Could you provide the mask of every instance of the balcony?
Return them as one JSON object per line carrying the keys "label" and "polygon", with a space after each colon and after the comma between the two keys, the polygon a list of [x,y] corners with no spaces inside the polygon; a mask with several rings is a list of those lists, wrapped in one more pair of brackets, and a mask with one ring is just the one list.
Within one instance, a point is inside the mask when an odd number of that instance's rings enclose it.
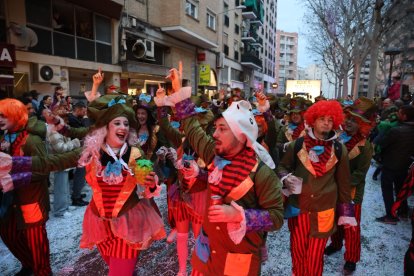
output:
{"label": "balcony", "polygon": [[245,42],[255,43],[256,41],[256,40],[252,32],[246,31],[244,31],[241,38],[242,41]]}
{"label": "balcony", "polygon": [[249,53],[247,53],[241,55],[241,62],[242,66],[243,66],[254,69],[259,70],[262,68],[262,63],[261,59]]}
{"label": "balcony", "polygon": [[182,26],[171,26],[167,27],[160,27],[163,32],[167,33],[172,36],[191,43],[200,47],[207,49],[217,48],[218,46],[215,42],[211,41],[200,35]]}
{"label": "balcony", "polygon": [[260,17],[259,8],[259,3],[261,3],[257,0],[246,0],[245,2],[244,0],[244,5],[246,8],[242,10],[242,17],[245,19],[255,20],[255,19]]}
{"label": "balcony", "polygon": [[258,37],[252,37],[256,40],[250,44],[253,46],[256,46],[263,47],[263,39],[261,37],[257,36]]}

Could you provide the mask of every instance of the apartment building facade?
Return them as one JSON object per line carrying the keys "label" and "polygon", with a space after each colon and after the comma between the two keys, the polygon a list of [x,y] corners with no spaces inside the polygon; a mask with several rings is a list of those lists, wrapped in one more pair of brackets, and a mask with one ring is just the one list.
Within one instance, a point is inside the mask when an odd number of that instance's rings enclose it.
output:
{"label": "apartment building facade", "polygon": [[[268,89],[274,81],[274,35],[276,28],[276,0],[211,0],[207,1],[191,0],[100,0],[0,0],[0,38],[2,42],[16,45],[16,58],[14,95],[18,96],[28,90],[34,89],[49,95],[57,84],[63,86],[69,95],[79,97],[91,87],[91,77],[99,67],[105,72],[105,85],[117,85],[124,93],[135,94],[137,90],[154,95],[159,83],[169,89],[170,85],[165,78],[170,68],[178,66],[180,60],[183,64],[183,79],[192,86],[194,92],[214,94],[218,89],[239,87],[248,94],[255,89]],[[52,72],[54,78],[48,79],[40,74],[46,69]]]}
{"label": "apartment building facade", "polygon": [[285,32],[281,30],[277,30],[276,35],[276,68],[275,77],[278,84],[277,94],[284,94],[286,86],[286,80],[292,80],[296,79],[297,75],[297,69],[298,47],[298,33],[292,32]]}

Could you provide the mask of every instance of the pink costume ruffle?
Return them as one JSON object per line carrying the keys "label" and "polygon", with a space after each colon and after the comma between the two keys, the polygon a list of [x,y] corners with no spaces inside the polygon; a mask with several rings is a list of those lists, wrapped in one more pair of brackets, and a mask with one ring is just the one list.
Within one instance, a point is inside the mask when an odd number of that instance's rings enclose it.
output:
{"label": "pink costume ruffle", "polygon": [[126,241],[129,245],[131,247],[137,250],[146,250],[154,240],[159,240],[166,237],[163,221],[151,205],[148,199],[141,199],[139,203],[120,217],[110,219],[102,218],[93,213],[91,208],[89,205],[85,212],[83,224],[83,232],[80,243],[80,248],[90,248],[104,241],[113,234],[113,235]]}

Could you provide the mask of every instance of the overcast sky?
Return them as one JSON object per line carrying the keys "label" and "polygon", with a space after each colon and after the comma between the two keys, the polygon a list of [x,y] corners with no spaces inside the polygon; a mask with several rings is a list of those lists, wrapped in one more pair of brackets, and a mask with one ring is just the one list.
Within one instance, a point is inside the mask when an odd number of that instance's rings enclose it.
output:
{"label": "overcast sky", "polygon": [[306,47],[306,39],[303,34],[306,30],[304,25],[303,18],[305,10],[302,3],[304,1],[294,0],[277,0],[277,29],[288,32],[298,32],[298,66],[302,67],[306,67],[314,62],[307,52]]}

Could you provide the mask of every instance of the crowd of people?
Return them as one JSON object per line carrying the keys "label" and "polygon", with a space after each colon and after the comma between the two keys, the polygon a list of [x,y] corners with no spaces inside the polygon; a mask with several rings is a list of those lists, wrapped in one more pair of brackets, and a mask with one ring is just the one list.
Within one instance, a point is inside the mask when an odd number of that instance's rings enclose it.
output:
{"label": "crowd of people", "polygon": [[[46,226],[50,210],[49,190],[53,189],[53,215],[63,219],[70,215],[70,205],[86,206],[80,248],[97,248],[109,269],[109,275],[133,275],[140,252],[150,248],[152,241],[164,239],[169,243],[176,242],[178,264],[177,275],[260,275],[262,263],[267,260],[266,233],[280,229],[286,219],[290,233],[292,275],[322,275],[325,258],[345,247],[344,274],[353,274],[361,257],[361,211],[367,172],[374,158],[377,168],[373,178],[380,176],[385,215],[376,219],[380,223],[397,224],[400,219],[409,219],[410,211],[406,199],[414,190],[413,169],[408,174],[414,151],[414,109],[412,102],[404,102],[396,97],[383,99],[381,109],[376,102],[365,97],[342,100],[328,100],[321,96],[312,101],[299,97],[275,97],[259,91],[247,99],[237,87],[231,91],[220,91],[211,99],[205,95],[194,96],[189,86],[182,86],[182,69],[171,69],[167,78],[171,80],[172,90],[160,86],[153,97],[144,93],[134,96],[125,95],[110,88],[103,96],[98,91],[105,75],[99,70],[93,77],[92,89],[84,94],[88,102],[79,101],[74,104],[62,87],[56,87],[52,96],[45,96],[39,103],[37,91],[32,91],[17,99],[0,99],[0,236],[10,251],[21,263],[22,267],[18,275],[52,275]],[[164,221],[154,198],[160,195],[161,183],[166,185],[168,212]],[[406,275],[414,274],[414,234],[405,259]],[[92,199],[88,203],[81,192],[87,182],[92,191]],[[189,229],[197,240],[189,258]],[[167,234],[164,228],[165,220],[172,230]],[[192,271],[187,271],[188,258],[191,262]],[[51,171],[54,177],[48,181]]]}

